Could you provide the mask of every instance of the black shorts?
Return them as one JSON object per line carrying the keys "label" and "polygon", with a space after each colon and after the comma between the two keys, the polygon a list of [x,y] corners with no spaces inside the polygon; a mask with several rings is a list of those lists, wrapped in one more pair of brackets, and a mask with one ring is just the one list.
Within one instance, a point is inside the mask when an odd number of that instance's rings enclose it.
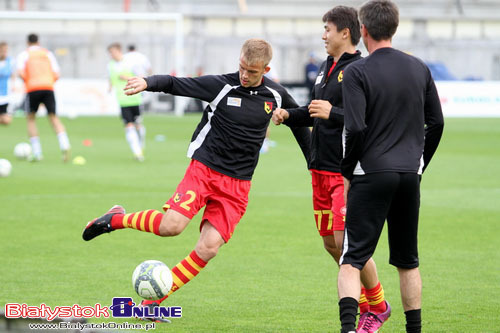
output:
{"label": "black shorts", "polygon": [[54,93],[52,90],[40,90],[38,91],[33,91],[28,93],[26,99],[26,111],[32,113],[36,113],[39,107],[43,102],[47,110],[48,114],[56,114],[56,103]]}
{"label": "black shorts", "polygon": [[139,122],[140,112],[140,108],[137,104],[137,106],[133,106],[121,107],[121,114],[124,124],[130,123],[134,123]]}
{"label": "black shorts", "polygon": [[7,113],[7,110],[8,104],[3,104],[1,105],[0,106],[0,115],[3,114]]}
{"label": "black shorts", "polygon": [[340,264],[349,264],[361,270],[374,253],[376,247],[386,219],[387,219],[390,256],[389,263],[397,267],[411,269],[419,266],[417,238],[419,209],[420,203],[420,175],[412,173],[385,172],[353,177],[348,194],[343,251]]}

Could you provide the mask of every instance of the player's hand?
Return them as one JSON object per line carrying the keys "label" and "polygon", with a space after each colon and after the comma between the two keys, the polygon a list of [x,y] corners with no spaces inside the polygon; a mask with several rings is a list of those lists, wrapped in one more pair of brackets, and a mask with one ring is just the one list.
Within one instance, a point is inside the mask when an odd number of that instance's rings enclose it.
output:
{"label": "player's hand", "polygon": [[147,84],[143,77],[134,77],[128,78],[126,86],[124,88],[125,94],[128,95],[133,95],[143,91],[147,88]]}
{"label": "player's hand", "polygon": [[276,108],[278,109],[275,109],[272,116],[272,120],[275,125],[279,125],[289,118],[289,114],[287,110],[280,108]]}
{"label": "player's hand", "polygon": [[325,100],[312,100],[308,107],[309,109],[310,116],[313,118],[329,119],[329,117],[332,106],[330,102]]}

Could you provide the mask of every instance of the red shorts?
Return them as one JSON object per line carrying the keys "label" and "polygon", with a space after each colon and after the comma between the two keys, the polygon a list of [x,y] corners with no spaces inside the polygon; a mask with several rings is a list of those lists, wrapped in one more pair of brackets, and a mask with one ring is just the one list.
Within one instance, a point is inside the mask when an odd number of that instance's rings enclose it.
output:
{"label": "red shorts", "polygon": [[218,231],[226,242],[230,239],[236,226],[245,212],[248,202],[248,196],[251,185],[251,181],[237,179],[223,174],[216,171],[196,160],[192,160],[186,171],[185,176],[178,186],[175,193],[166,203],[163,207],[164,210],[172,209],[191,219],[198,213],[200,209],[206,206],[200,226],[200,232],[204,222],[208,220]]}
{"label": "red shorts", "polygon": [[321,236],[333,235],[333,230],[344,230],[346,208],[343,196],[344,190],[343,176],[339,173],[333,173],[321,171],[311,170],[313,195],[313,206],[315,219],[317,228]]}

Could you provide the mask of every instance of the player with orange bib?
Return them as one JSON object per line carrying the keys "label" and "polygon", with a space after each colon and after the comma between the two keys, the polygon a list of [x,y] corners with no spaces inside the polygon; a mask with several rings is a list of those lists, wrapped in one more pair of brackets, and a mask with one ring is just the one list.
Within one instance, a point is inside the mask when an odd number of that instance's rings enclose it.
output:
{"label": "player with orange bib", "polygon": [[37,112],[40,104],[44,104],[47,110],[48,116],[52,126],[57,136],[63,156],[63,161],[68,161],[70,156],[70,143],[64,126],[56,114],[56,103],[54,93],[54,84],[59,77],[60,69],[56,59],[53,53],[39,45],[38,35],[31,33],[28,37],[28,48],[17,57],[17,67],[18,73],[24,81],[27,94],[26,101],[27,126],[33,153],[30,157],[30,161],[39,161],[43,159],[42,150],[37,127],[35,121]]}

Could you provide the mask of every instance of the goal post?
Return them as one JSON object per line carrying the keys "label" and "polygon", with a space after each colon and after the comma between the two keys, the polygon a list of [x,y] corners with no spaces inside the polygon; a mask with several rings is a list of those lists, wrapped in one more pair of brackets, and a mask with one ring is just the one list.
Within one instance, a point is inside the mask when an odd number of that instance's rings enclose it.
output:
{"label": "goal post", "polygon": [[[135,26],[140,28],[146,26],[145,33],[152,31],[158,35],[169,33],[172,37],[172,31],[162,31],[161,27],[166,22],[174,22],[173,36],[174,40],[173,45],[165,45],[165,49],[173,49],[174,64],[173,69],[177,76],[185,76],[184,48],[184,16],[179,13],[145,13],[115,12],[111,13],[97,12],[56,12],[14,11],[0,11],[0,29],[3,34],[23,34],[33,32],[44,34],[76,35],[80,33],[73,26],[78,23],[89,30],[94,30],[89,35],[97,35],[104,36],[116,34],[123,35],[131,35]],[[179,116],[184,114],[185,98],[176,97],[174,113]],[[111,32],[105,31],[97,31],[99,26],[102,30],[113,29],[113,25],[119,28]],[[50,21],[41,30],[39,26]],[[161,61],[167,62],[166,55]],[[145,35],[144,39],[149,38]]]}

